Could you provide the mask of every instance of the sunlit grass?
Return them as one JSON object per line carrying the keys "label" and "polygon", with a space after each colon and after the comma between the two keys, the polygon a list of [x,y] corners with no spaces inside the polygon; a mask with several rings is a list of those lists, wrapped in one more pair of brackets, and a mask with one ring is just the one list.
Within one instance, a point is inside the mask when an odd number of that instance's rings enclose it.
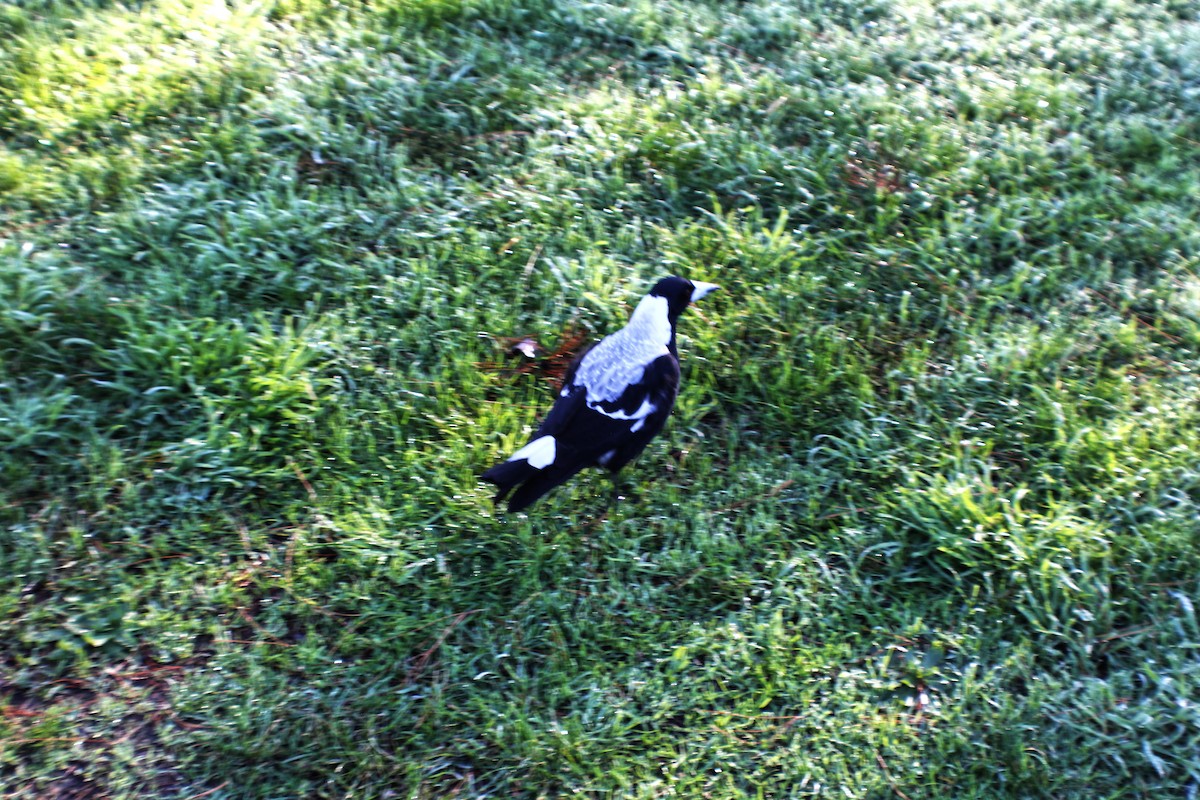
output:
{"label": "sunlit grass", "polygon": [[156,166],[160,170],[181,158],[195,163],[196,138],[209,133],[202,116],[267,85],[271,70],[263,53],[266,20],[261,5],[168,0],[125,7],[113,4],[79,15],[68,5],[13,11],[17,34],[0,53],[0,120],[16,153],[4,155],[0,189],[15,199],[43,205],[83,193],[98,200],[121,195]]}
{"label": "sunlit grass", "polygon": [[44,144],[99,127],[117,117],[132,128],[171,109],[188,93],[202,101],[219,99],[210,93],[220,87],[219,73],[236,66],[237,54],[254,52],[265,21],[248,6],[231,8],[219,0],[192,2],[165,0],[130,10],[118,7],[43,29],[34,21],[8,52],[5,60],[10,70],[4,80],[10,125]]}

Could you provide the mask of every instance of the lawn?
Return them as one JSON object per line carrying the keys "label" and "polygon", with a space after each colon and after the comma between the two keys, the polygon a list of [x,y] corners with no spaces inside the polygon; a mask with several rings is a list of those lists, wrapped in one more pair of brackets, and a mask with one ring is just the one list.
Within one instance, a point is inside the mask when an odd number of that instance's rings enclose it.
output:
{"label": "lawn", "polygon": [[[0,7],[0,627],[0,796],[13,799],[460,798],[1195,798],[1200,792],[1200,117],[1200,7],[1192,0],[639,0],[624,4],[571,0],[20,0]],[[623,475],[617,502],[604,475],[587,471],[522,515],[496,509],[479,474],[528,439],[573,353],[623,324],[642,292],[667,273],[723,285],[679,322],[683,391],[665,431]]]}

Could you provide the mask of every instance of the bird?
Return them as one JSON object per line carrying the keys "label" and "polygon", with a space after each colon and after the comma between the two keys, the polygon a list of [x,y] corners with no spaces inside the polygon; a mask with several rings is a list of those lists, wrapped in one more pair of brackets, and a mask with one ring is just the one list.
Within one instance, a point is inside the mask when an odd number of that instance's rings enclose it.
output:
{"label": "bird", "polygon": [[529,441],[505,461],[485,471],[480,477],[498,487],[494,500],[499,505],[507,496],[509,512],[521,511],[586,467],[595,466],[607,469],[615,479],[619,470],[635,458],[663,427],[675,404],[681,375],[676,344],[676,322],[687,306],[721,287],[714,284],[671,276],[660,279],[638,304],[625,327],[603,339],[580,356],[570,367],[553,405]]}

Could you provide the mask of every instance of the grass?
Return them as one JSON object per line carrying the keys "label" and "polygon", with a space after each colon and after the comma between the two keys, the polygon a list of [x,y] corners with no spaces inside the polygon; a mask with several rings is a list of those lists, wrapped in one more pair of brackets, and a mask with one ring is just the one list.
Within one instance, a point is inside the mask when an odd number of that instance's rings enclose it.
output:
{"label": "grass", "polygon": [[[551,797],[1186,798],[1200,792],[1200,626],[1195,611],[1200,570],[1200,127],[1196,93],[1200,22],[1191,2],[690,2],[235,2],[55,0],[0,10],[0,480],[0,787],[7,798]],[[625,475],[625,498],[609,508],[603,478],[585,474],[523,516],[497,513],[477,475],[523,440],[550,402],[552,376],[579,343],[619,327],[646,286],[668,272],[720,283],[726,289],[680,323],[685,388],[667,430]],[[509,358],[506,343],[529,335],[543,350],[532,366]]]}

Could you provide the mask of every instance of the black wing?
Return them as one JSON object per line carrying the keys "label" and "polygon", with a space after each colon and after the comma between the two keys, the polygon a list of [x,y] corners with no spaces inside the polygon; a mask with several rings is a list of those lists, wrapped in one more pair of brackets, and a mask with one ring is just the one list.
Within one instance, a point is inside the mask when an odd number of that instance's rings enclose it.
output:
{"label": "black wing", "polygon": [[601,456],[608,456],[600,464],[615,473],[641,453],[647,445],[662,429],[673,408],[678,392],[680,377],[679,365],[674,355],[668,354],[659,357],[648,365],[642,381],[634,385],[615,402],[626,413],[642,407],[644,401],[649,400],[652,410],[639,422],[629,421],[628,432],[611,456],[607,451]]}

